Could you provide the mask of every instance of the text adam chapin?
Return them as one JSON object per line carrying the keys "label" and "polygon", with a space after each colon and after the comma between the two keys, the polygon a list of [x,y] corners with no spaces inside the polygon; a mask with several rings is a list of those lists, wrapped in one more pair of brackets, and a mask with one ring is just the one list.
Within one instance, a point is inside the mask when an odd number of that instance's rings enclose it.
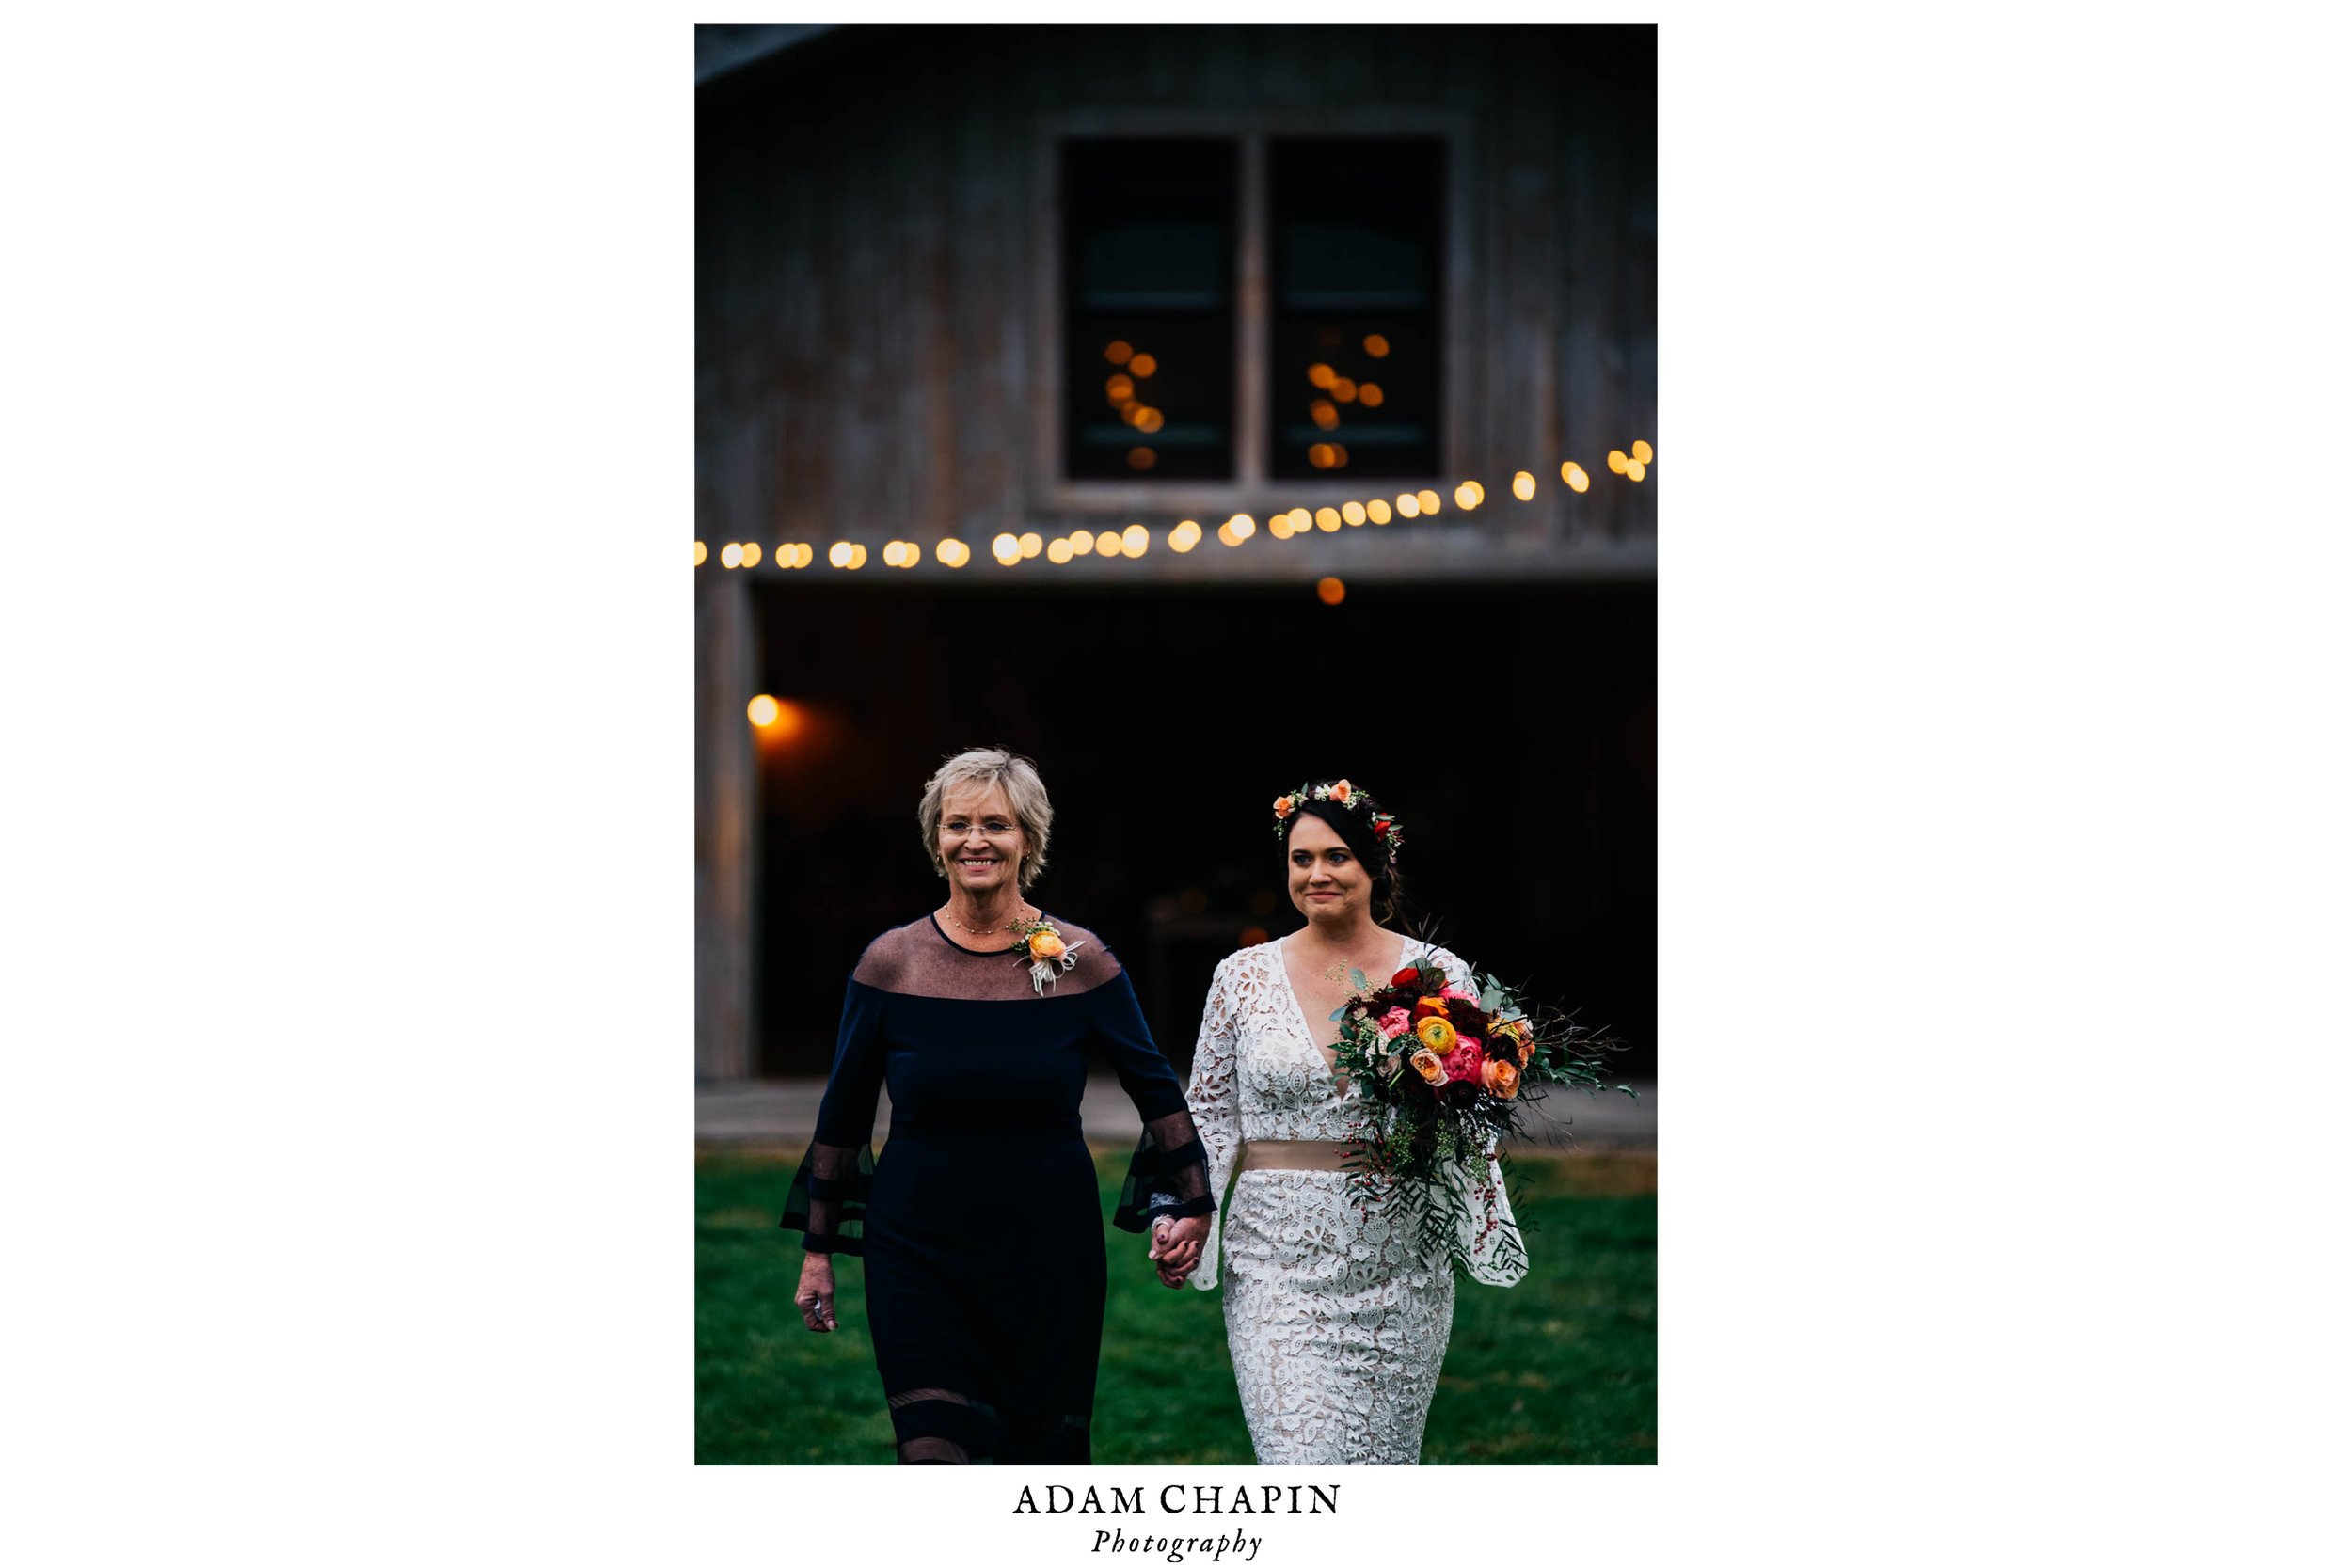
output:
{"label": "text adam chapin", "polygon": [[[1232,1486],[1169,1483],[1151,1498],[1157,1510],[1148,1507],[1146,1487],[1088,1486],[1082,1491],[1054,1483],[1038,1490],[1024,1484],[1011,1512],[1017,1514],[1144,1514],[1149,1513],[1236,1515],[1337,1513],[1339,1484]],[[1234,1530],[1209,1536],[1131,1534],[1120,1527],[1096,1529],[1093,1552],[1138,1552],[1163,1556],[1170,1563],[1184,1563],[1187,1552],[1217,1563],[1229,1556],[1242,1563],[1253,1562],[1263,1539]]]}

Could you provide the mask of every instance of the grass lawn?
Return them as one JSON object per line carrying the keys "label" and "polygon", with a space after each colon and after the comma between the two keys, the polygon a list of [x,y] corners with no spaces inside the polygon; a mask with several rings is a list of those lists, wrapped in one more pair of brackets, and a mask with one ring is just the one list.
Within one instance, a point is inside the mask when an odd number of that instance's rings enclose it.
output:
{"label": "grass lawn", "polygon": [[[1459,1283],[1454,1334],[1424,1438],[1424,1464],[1646,1464],[1655,1463],[1655,1164],[1649,1157],[1593,1156],[1516,1159],[1533,1266],[1527,1279],[1508,1290]],[[697,1162],[696,1332],[697,1463],[709,1464],[890,1464],[891,1435],[866,1330],[861,1263],[846,1258],[836,1267],[838,1331],[809,1334],[791,1303],[801,1255],[797,1235],[776,1225],[794,1162],[710,1154]],[[1112,1263],[1092,1439],[1095,1463],[1253,1464],[1225,1343],[1221,1305],[1214,1293],[1163,1289],[1142,1260],[1143,1238],[1107,1229]],[[1128,1151],[1097,1150],[1104,1216],[1116,1196]]]}

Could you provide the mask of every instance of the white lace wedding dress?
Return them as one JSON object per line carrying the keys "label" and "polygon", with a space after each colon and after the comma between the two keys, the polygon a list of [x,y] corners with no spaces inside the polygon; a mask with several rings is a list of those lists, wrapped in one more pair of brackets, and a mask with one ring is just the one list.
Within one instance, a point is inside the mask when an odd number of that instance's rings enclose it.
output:
{"label": "white lace wedding dress", "polygon": [[[1445,1257],[1422,1250],[1413,1227],[1375,1208],[1359,1216],[1340,1171],[1248,1169],[1220,1206],[1192,1284],[1209,1290],[1219,1284],[1220,1235],[1229,1345],[1246,1418],[1259,1464],[1417,1465],[1425,1422],[1450,1335],[1455,1282]],[[1246,1143],[1288,1140],[1342,1141],[1359,1132],[1355,1085],[1341,1094],[1318,1041],[1331,1030],[1311,1028],[1289,982],[1279,943],[1265,942],[1232,954],[1217,966],[1205,1010],[1186,1096],[1210,1164],[1211,1191],[1222,1196]],[[1486,1260],[1507,1249],[1512,1262],[1472,1260],[1471,1276],[1488,1283],[1512,1284],[1526,1271],[1523,1250],[1496,1248],[1491,1235],[1477,1248]],[[1468,968],[1449,951],[1407,940],[1403,964],[1436,962],[1457,986],[1470,987]],[[1517,1235],[1498,1173],[1492,1171],[1503,1226]]]}

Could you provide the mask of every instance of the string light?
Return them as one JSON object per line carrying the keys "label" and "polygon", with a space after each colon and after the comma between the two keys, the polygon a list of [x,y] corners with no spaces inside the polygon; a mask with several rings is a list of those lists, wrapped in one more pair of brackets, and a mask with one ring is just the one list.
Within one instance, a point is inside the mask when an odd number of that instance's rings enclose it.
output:
{"label": "string light", "polygon": [[1123,365],[1129,362],[1134,352],[1130,345],[1122,341],[1114,341],[1106,346],[1104,353],[1105,358],[1114,365]]}
{"label": "string light", "polygon": [[[1316,531],[1331,533],[1367,522],[1385,526],[1393,518],[1435,517],[1443,510],[1440,492],[1432,488],[1383,498],[1291,509],[1270,515],[1265,528],[1277,539],[1296,539]],[[1095,553],[1112,559],[1140,558],[1151,548],[1152,530],[1138,521],[1120,531],[1077,529],[1049,543],[1037,531],[998,533],[990,544],[991,553],[1006,566],[1043,554],[1055,565]],[[805,542],[785,541],[767,546],[748,541],[727,543],[716,552],[723,569],[748,568],[771,558],[779,570],[800,570],[816,562],[817,547]],[[1635,483],[1644,483],[1656,453],[1648,440],[1636,439],[1608,454],[1608,469]],[[883,566],[910,571],[923,563],[923,546],[910,540],[892,539],[878,546]],[[866,562],[867,546],[841,539],[826,548],[826,561],[836,569],[859,570]],[[1248,513],[1235,513],[1215,530],[1218,541],[1233,548],[1257,533],[1258,524]],[[1200,523],[1186,517],[1167,531],[1166,542],[1172,553],[1188,553],[1205,537]],[[972,560],[974,547],[956,538],[943,538],[932,548],[939,564],[958,570]],[[1452,488],[1455,506],[1468,513],[1483,504],[1486,494],[1481,481],[1464,478]],[[1591,476],[1579,461],[1562,460],[1558,471],[1566,487],[1578,496],[1590,492]],[[1508,483],[1512,494],[1522,502],[1537,500],[1540,484],[1534,471],[1514,470]],[[1344,463],[1344,447],[1320,443],[1309,451],[1322,467]],[[697,567],[711,561],[711,546],[700,539],[694,541]]]}
{"label": "string light", "polygon": [[1382,405],[1385,395],[1382,389],[1376,383],[1363,382],[1358,388],[1358,399],[1364,406],[1376,408]]}
{"label": "string light", "polygon": [[1343,602],[1345,596],[1345,588],[1342,579],[1336,577],[1324,577],[1316,584],[1317,596],[1326,606],[1335,606]]}
{"label": "string light", "polygon": [[1372,334],[1365,338],[1362,345],[1366,356],[1375,358],[1386,357],[1390,352],[1390,342],[1383,335]]}
{"label": "string light", "polygon": [[754,725],[764,729],[776,722],[780,710],[780,705],[771,695],[760,694],[752,699],[747,705],[747,715]]}
{"label": "string light", "polygon": [[1336,373],[1329,365],[1318,362],[1309,366],[1307,372],[1308,379],[1318,388],[1328,388],[1336,378]]}
{"label": "string light", "polygon": [[1344,376],[1336,376],[1328,388],[1331,397],[1335,402],[1343,404],[1356,402],[1358,395],[1358,385],[1351,379]]}
{"label": "string light", "polygon": [[1153,356],[1147,353],[1137,353],[1132,356],[1128,367],[1133,375],[1138,378],[1147,378],[1152,375],[1156,369],[1156,361]]}
{"label": "string light", "polygon": [[1130,467],[1139,472],[1151,469],[1156,464],[1156,453],[1152,448],[1139,446],[1132,449],[1127,453],[1126,460]]}

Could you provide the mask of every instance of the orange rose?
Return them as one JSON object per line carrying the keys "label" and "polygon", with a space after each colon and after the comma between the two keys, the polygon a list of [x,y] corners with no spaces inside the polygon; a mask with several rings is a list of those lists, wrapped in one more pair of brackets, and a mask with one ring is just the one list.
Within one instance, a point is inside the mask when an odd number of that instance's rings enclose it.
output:
{"label": "orange rose", "polygon": [[1066,945],[1057,933],[1049,929],[1036,931],[1026,940],[1032,958],[1042,960],[1054,960],[1065,956]]}
{"label": "orange rose", "polygon": [[1441,1085],[1446,1077],[1444,1066],[1440,1056],[1427,1047],[1414,1051],[1410,1058],[1410,1065],[1425,1081],[1433,1085]]}
{"label": "orange rose", "polygon": [[1414,1032],[1426,1049],[1441,1056],[1453,1050],[1456,1042],[1456,1031],[1443,1016],[1431,1016],[1421,1019],[1415,1026]]}
{"label": "orange rose", "polygon": [[1292,798],[1286,795],[1278,799],[1273,805],[1273,811],[1278,819],[1284,818],[1291,815],[1295,807]]}
{"label": "orange rose", "polygon": [[1488,1059],[1483,1066],[1482,1078],[1486,1090],[1498,1098],[1506,1100],[1516,1097],[1519,1084],[1519,1071],[1511,1063],[1498,1059]]}
{"label": "orange rose", "polygon": [[1344,804],[1350,800],[1352,793],[1352,786],[1347,780],[1343,779],[1329,788],[1329,799],[1335,802]]}

